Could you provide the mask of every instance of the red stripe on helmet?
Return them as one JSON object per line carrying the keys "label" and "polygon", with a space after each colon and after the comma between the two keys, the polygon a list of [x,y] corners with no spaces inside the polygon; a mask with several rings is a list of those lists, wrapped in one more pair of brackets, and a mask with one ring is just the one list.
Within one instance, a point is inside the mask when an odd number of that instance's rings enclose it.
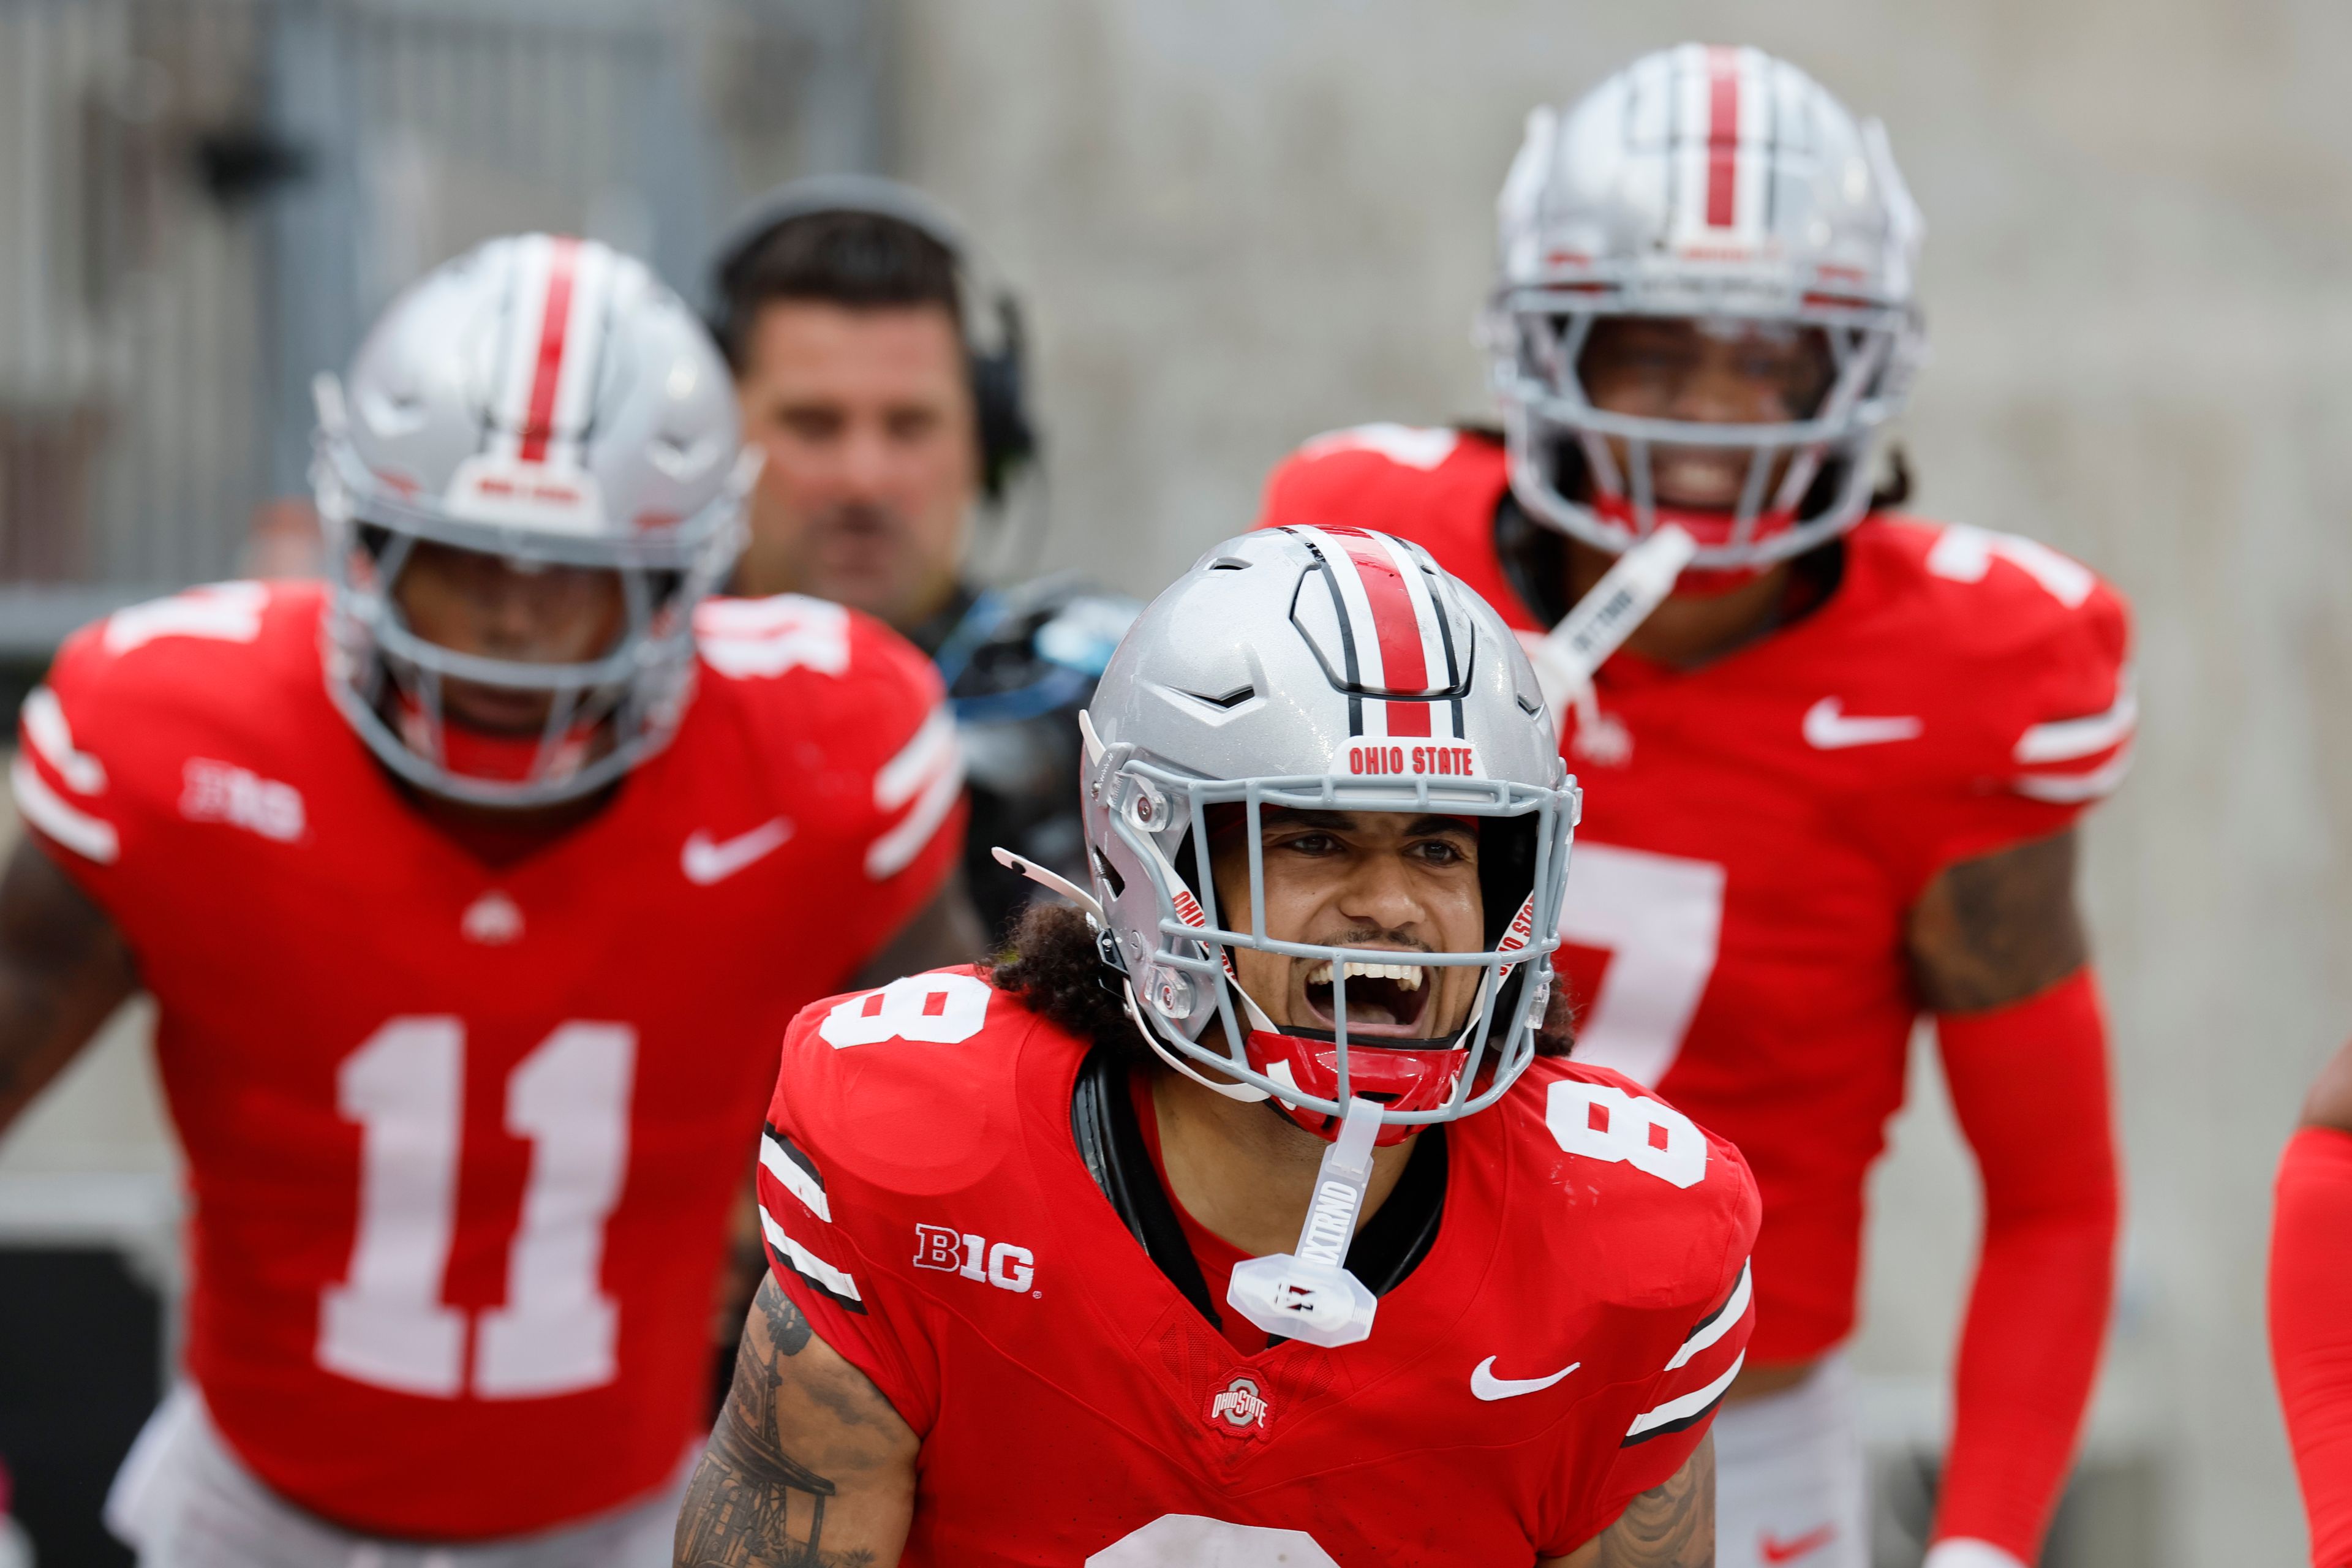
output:
{"label": "red stripe on helmet", "polygon": [[518,456],[525,462],[544,462],[552,431],[555,406],[565,350],[579,241],[566,237],[552,240],[550,268],[531,390]]}
{"label": "red stripe on helmet", "polygon": [[1709,125],[1707,143],[1706,224],[1714,227],[1732,227],[1736,221],[1739,125],[1740,69],[1738,50],[1726,47],[1710,47],[1707,53],[1709,79]]}
{"label": "red stripe on helmet", "polygon": [[[1400,567],[1377,542],[1360,535],[1341,541],[1355,566],[1372,615],[1375,635],[1381,652],[1385,687],[1390,690],[1423,691],[1430,686],[1419,618]],[[1387,714],[1388,732],[1395,737],[1426,736],[1431,733],[1428,704],[1424,702],[1390,702]]]}

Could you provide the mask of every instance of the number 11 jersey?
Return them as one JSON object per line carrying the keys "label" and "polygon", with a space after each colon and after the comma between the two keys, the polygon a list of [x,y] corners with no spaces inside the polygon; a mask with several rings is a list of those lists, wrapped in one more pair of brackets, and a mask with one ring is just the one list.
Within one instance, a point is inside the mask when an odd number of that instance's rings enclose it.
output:
{"label": "number 11 jersey", "polygon": [[194,1198],[186,1364],[235,1455],[285,1500],[353,1531],[414,1540],[478,1541],[534,1531],[626,1504],[673,1475],[704,1419],[712,1297],[730,1202],[747,1179],[783,1030],[796,1008],[835,988],[939,888],[960,843],[960,763],[937,679],[917,653],[875,622],[814,600],[713,601],[700,610],[698,689],[669,746],[635,769],[596,816],[517,858],[478,858],[414,808],[335,710],[324,681],[318,587],[231,583],[122,611],[75,637],[25,707],[13,788],[26,820],[125,937],[159,1008],[156,1049]]}

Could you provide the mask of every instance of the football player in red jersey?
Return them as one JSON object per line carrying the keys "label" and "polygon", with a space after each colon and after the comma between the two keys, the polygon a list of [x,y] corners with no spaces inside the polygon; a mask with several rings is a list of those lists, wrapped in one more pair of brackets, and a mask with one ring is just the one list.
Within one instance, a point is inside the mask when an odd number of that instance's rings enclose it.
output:
{"label": "football player in red jersey", "polygon": [[[1581,1012],[1578,1054],[1656,1088],[1743,1150],[1765,1197],[1751,1363],[1717,1426],[1721,1563],[1851,1568],[1869,1561],[1859,1435],[1839,1347],[1853,1326],[1864,1178],[1901,1095],[1914,1018],[1932,1014],[1955,1108],[1981,1168],[1987,1219],[1963,1335],[1931,1562],[1938,1568],[2007,1568],[2034,1561],[2089,1399],[2108,1309],[2117,1211],[2104,1024],[2074,900],[2075,818],[2122,775],[2135,718],[2125,604],[2094,573],[2029,539],[1894,515],[1874,492],[1879,433],[1900,408],[1918,352],[1911,279],[1920,224],[1876,122],[1860,122],[1801,72],[1755,50],[1688,46],[1643,58],[1565,111],[1538,110],[1499,200],[1501,279],[1486,331],[1506,420],[1505,438],[1379,426],[1313,441],[1270,479],[1265,524],[1354,523],[1411,537],[1490,601],[1534,647],[1588,800],[1562,919],[1562,972]],[[1591,668],[1631,623],[1622,651]]]}
{"label": "football player in red jersey", "polygon": [[2269,1327],[2273,1366],[2305,1505],[2314,1568],[2346,1568],[2352,1563],[2352,1331],[2345,1307],[2352,1300],[2352,1047],[2346,1047],[2324,1069],[2306,1100],[2301,1123],[2283,1156],[2277,1178],[2269,1279]]}
{"label": "football player in red jersey", "polygon": [[115,1513],[150,1562],[189,1565],[415,1561],[562,1567],[659,1562],[705,1406],[709,1316],[728,1223],[785,1024],[812,996],[961,952],[945,875],[959,848],[958,756],[937,679],[920,656],[871,620],[813,600],[708,600],[738,549],[745,482],[726,371],[688,311],[640,265],[595,244],[533,235],[494,242],[428,276],[390,308],[341,385],[322,383],[318,491],[331,541],[330,585],[222,584],[120,612],[73,637],[26,705],[13,789],[31,832],[0,883],[0,1125],[141,985],[159,1001],[158,1060],[187,1158],[194,1212],[185,1386],[127,1464]]}
{"label": "football player in red jersey", "polygon": [[1612,1071],[1567,1061],[1547,1025],[1554,922],[1576,804],[1529,665],[1497,616],[1413,547],[1359,530],[1246,535],[1215,549],[1142,614],[1116,653],[1091,704],[1082,794],[1092,892],[1033,869],[1080,905],[1032,910],[994,971],[942,970],[809,1008],[790,1032],[758,1177],[773,1269],[753,1309],[735,1385],[679,1521],[678,1563],[1260,1564],[1702,1563],[1713,1561],[1707,1424],[1744,1353],[1757,1194],[1737,1152]]}

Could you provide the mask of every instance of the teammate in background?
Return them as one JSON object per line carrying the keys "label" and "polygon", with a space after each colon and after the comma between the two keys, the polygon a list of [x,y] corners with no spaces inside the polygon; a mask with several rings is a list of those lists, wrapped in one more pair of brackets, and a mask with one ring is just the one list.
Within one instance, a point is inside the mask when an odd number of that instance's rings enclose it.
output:
{"label": "teammate in background", "polygon": [[156,1047],[194,1200],[185,1382],[127,1462],[110,1515],[150,1562],[170,1565],[413,1563],[565,1567],[660,1562],[705,1411],[709,1314],[730,1212],[787,1020],[813,996],[974,951],[946,887],[961,829],[957,749],[938,679],[912,648],[864,616],[810,599],[708,600],[737,554],[748,475],[724,369],[692,314],[635,262],[593,243],[536,236],[495,241],[428,276],[389,308],[341,385],[321,380],[318,500],[331,540],[328,584],[227,583],[122,611],[75,636],[24,707],[14,795],[31,832],[0,881],[0,1127],[142,985],[160,1004]]}
{"label": "teammate in background", "polygon": [[678,1563],[1329,1564],[1544,1563],[1695,1566],[1713,1561],[1708,1418],[1737,1372],[1749,1321],[1746,1262],[1759,1201],[1738,1152],[1613,1073],[1567,1061],[1548,1007],[1555,917],[1576,805],[1530,669],[1498,617],[1413,548],[1358,530],[1231,540],[1147,608],[1117,651],[1091,705],[1082,799],[1093,892],[1061,884],[1080,908],[1033,906],[1001,967],[945,970],[809,1008],[788,1036],[759,1183],[773,1269],[751,1313],[736,1383],[679,1521]]}
{"label": "teammate in background", "polygon": [[2352,1047],[2347,1047],[2322,1071],[2304,1106],[2302,1124],[2286,1147],[2277,1178],[2269,1277],[2269,1322],[2273,1362],[2307,1512],[2313,1568],[2344,1568],[2352,1563]]}
{"label": "teammate in background", "polygon": [[981,589],[961,577],[976,507],[1003,508],[1011,486],[1035,460],[1037,441],[1026,407],[1023,320],[1010,294],[984,294],[974,280],[971,246],[954,219],[922,193],[884,179],[834,175],[793,182],[759,201],[719,244],[713,268],[714,331],[734,369],[748,440],[767,457],[751,507],[751,543],[738,571],[739,592],[806,592],[881,617],[934,658],[950,691],[970,769],[971,824],[964,870],[990,936],[1005,933],[1031,889],[988,856],[1000,844],[1073,878],[1085,876],[1077,816],[1067,785],[1079,758],[1076,715],[1137,605],[1059,575],[1003,592]]}
{"label": "teammate in background", "polygon": [[[2109,1306],[2117,1208],[2104,1021],[2074,898],[2076,818],[2122,777],[2135,718],[2125,604],[2089,570],[2028,539],[1894,515],[1901,492],[1874,496],[1879,434],[1903,405],[1920,344],[1912,277],[1920,224],[1876,122],[1860,122],[1801,71],[1752,49],[1685,47],[1642,58],[1564,113],[1538,110],[1499,199],[1501,278],[1486,323],[1506,437],[1378,426],[1312,441],[1269,481],[1265,524],[1358,523],[1411,537],[1495,605],[1562,679],[1564,752],[1584,778],[1588,808],[1561,921],[1564,973],[1580,1009],[1579,1056],[1658,1089],[1744,1152],[1764,1194],[1752,1359],[1718,1425],[1720,1563],[1849,1568],[1869,1560],[1862,1454],[1842,1344],[1854,1324],[1864,1177],[1901,1096],[1915,1016],[1932,1013],[1955,1110],[1982,1173],[1986,1225],[1958,1355],[1952,1429],[1929,1562],[1937,1568],[2009,1568],[2036,1559],[2093,1384]],[[1577,605],[1569,631],[1642,612],[1645,578],[1663,597],[1588,683],[1568,640],[1541,637]],[[1607,591],[1579,605],[1627,551],[1639,552]]]}

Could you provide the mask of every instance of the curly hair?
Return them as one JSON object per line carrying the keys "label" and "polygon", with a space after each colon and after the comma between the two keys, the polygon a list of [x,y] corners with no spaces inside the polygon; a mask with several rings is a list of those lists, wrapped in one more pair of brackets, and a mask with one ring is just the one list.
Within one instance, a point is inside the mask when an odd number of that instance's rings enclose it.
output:
{"label": "curly hair", "polygon": [[[1011,934],[1005,955],[982,970],[998,989],[1012,994],[1051,1023],[1096,1046],[1149,1064],[1157,1061],[1125,1012],[1124,1001],[1099,956],[1094,933],[1082,911],[1066,905],[1040,902],[1030,904]],[[1535,1043],[1538,1056],[1569,1057],[1574,1043],[1574,1010],[1562,985],[1555,984]]]}

